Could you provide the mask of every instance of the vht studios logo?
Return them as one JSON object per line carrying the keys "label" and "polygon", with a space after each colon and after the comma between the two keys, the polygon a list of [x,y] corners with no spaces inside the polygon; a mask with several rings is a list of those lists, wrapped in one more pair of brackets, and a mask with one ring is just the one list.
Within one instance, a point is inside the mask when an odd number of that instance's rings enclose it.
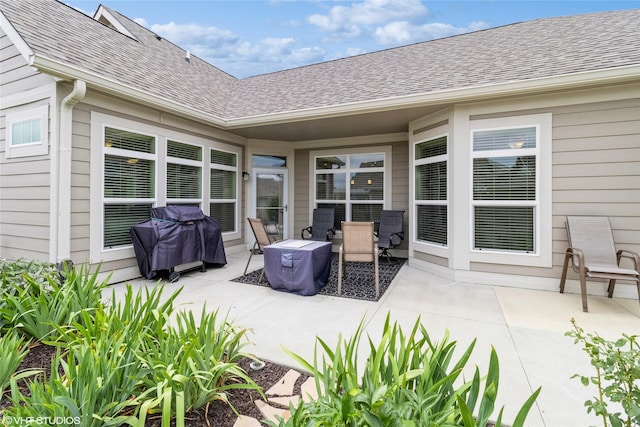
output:
{"label": "vht studios logo", "polygon": [[33,426],[43,425],[52,426],[71,426],[69,427],[80,425],[80,417],[17,417],[5,416],[0,418],[0,425],[10,427]]}

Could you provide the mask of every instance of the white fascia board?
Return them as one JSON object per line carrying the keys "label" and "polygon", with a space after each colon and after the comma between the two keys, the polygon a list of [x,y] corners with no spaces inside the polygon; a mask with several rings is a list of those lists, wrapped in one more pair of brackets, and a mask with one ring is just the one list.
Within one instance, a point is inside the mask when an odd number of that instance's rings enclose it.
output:
{"label": "white fascia board", "polygon": [[25,61],[29,61],[29,58],[34,54],[31,49],[11,24],[4,14],[0,10],[0,27],[6,34],[11,41],[25,59]]}
{"label": "white fascia board", "polygon": [[366,101],[362,101],[331,106],[286,111],[238,118],[226,120],[230,129],[247,126],[284,123],[312,119],[329,118],[339,116],[383,111],[393,108],[407,108],[457,102],[466,102],[491,97],[498,97],[521,95],[536,93],[542,90],[557,90],[577,88],[586,86],[637,80],[640,73],[640,65],[631,65],[611,69],[592,71],[526,80],[453,89]]}
{"label": "white fascia board", "polygon": [[86,82],[88,86],[130,100],[159,108],[175,114],[185,116],[197,121],[223,128],[226,128],[226,122],[218,116],[206,113],[202,111],[132,87],[94,73],[79,69],[39,55],[32,54],[29,59],[29,65],[40,71],[63,79],[72,80],[80,79]]}

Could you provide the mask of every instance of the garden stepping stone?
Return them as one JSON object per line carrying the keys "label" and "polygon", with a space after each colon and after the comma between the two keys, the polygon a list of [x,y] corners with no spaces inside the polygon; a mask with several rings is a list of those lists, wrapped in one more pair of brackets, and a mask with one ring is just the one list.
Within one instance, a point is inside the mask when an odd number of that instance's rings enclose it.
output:
{"label": "garden stepping stone", "polygon": [[292,369],[290,369],[281,379],[268,390],[267,389],[266,395],[275,396],[292,396],[296,380],[300,377],[300,373]]}
{"label": "garden stepping stone", "polygon": [[[301,391],[302,399],[305,403],[313,400],[317,400],[318,396],[318,391],[317,391],[314,377],[310,376],[301,386]],[[323,388],[323,384],[321,382],[319,387]]]}
{"label": "garden stepping stone", "polygon": [[261,423],[256,419],[252,417],[241,415],[237,418],[237,419],[233,426],[234,427],[261,427]]}
{"label": "garden stepping stone", "polygon": [[256,400],[254,403],[266,419],[278,424],[278,419],[275,417],[278,416],[285,420],[289,419],[291,415],[288,409],[279,409],[269,405],[261,400]]}
{"label": "garden stepping stone", "polygon": [[293,395],[291,396],[284,396],[270,397],[268,398],[268,402],[283,406],[288,408],[291,402],[295,405],[297,405],[301,399],[302,398],[298,395]]}

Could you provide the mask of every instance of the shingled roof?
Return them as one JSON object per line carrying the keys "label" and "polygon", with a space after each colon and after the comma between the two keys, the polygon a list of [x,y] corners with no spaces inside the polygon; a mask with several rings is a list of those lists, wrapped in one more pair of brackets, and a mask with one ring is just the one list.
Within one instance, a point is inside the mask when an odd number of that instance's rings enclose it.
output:
{"label": "shingled roof", "polygon": [[186,62],[184,50],[116,12],[107,8],[134,37],[129,37],[57,1],[51,0],[24,1],[20,0],[2,0],[1,10],[12,26],[35,54],[189,107],[223,119],[233,119],[402,97],[594,71],[640,64],[640,9],[534,20],[505,26],[257,76],[239,80],[193,55]]}

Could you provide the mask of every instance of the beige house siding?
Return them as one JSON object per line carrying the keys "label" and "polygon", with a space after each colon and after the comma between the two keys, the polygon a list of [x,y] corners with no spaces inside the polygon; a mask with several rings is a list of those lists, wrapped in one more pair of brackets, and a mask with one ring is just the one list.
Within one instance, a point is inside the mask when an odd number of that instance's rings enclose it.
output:
{"label": "beige house siding", "polygon": [[90,106],[82,102],[74,106],[72,117],[71,200],[71,259],[77,262],[86,262],[90,260],[89,253],[90,241],[89,237],[90,233],[90,174],[91,170],[90,157],[90,145],[91,139],[90,130]]}
{"label": "beige house siding", "polygon": [[[0,92],[2,96],[0,101],[0,251],[3,257],[10,259],[25,258],[48,262],[50,258],[50,199],[51,195],[50,178],[50,146],[47,154],[24,157],[7,158],[6,146],[7,142],[6,114],[37,107],[49,105],[53,79],[33,71],[5,33],[0,30]],[[52,117],[56,113],[49,106],[48,145],[56,138],[52,133]]]}
{"label": "beige house siding", "polygon": [[594,103],[554,110],[553,145],[553,190],[554,266],[553,277],[559,277],[567,242],[564,224],[566,215],[601,215],[609,217],[618,249],[627,249],[640,252],[640,98],[621,101]]}

